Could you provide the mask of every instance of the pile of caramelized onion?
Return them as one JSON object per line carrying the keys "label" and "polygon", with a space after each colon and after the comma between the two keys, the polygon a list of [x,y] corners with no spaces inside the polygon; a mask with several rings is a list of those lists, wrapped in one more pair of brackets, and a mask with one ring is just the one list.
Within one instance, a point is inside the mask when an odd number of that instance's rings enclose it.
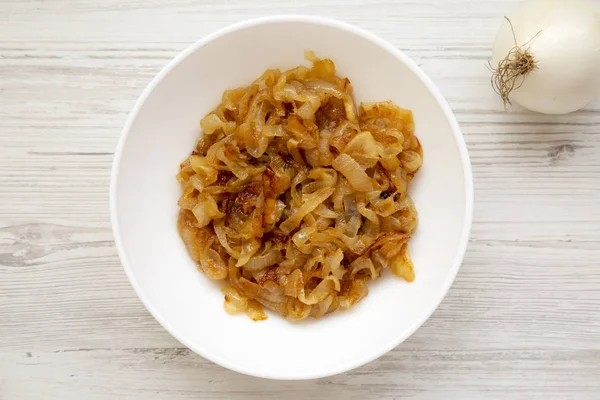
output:
{"label": "pile of caramelized onion", "polygon": [[268,70],[248,86],[224,92],[221,104],[199,122],[203,133],[191,155],[181,164],[178,177],[184,191],[179,201],[178,229],[190,255],[203,273],[211,279],[228,281],[224,289],[226,310],[232,314],[244,312],[255,320],[266,319],[263,306],[293,320],[322,316],[337,309],[347,309],[366,296],[368,280],[378,278],[385,267],[410,283],[415,277],[407,244],[417,224],[417,211],[407,192],[407,185],[422,164],[422,149],[414,133],[412,113],[389,102],[362,103],[356,112],[350,80],[336,76],[335,64],[329,59],[317,59],[313,52],[306,52],[313,68],[300,66],[287,71]]}

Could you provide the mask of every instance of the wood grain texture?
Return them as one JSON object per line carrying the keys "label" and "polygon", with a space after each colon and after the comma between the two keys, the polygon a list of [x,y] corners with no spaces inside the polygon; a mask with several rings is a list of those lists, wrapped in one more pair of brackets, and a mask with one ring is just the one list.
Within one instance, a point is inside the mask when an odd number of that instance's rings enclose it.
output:
{"label": "wood grain texture", "polygon": [[[42,1],[0,0],[0,400],[47,399],[281,399],[365,399],[600,399],[600,102],[568,116],[537,116],[516,108],[507,113],[491,89],[485,64],[502,17],[516,5],[518,0],[372,0],[296,1],[118,0]],[[281,13],[317,14],[341,19],[375,32],[411,56],[438,85],[458,117],[470,151],[475,179],[476,201],[472,239],[458,278],[441,306],[421,329],[391,353],[357,370],[331,378],[302,382],[276,382],[247,377],[220,368],[179,345],[145,310],[131,288],[121,268],[110,233],[107,193],[112,156],[125,117],[146,84],[176,54],[207,33],[241,19]]]}

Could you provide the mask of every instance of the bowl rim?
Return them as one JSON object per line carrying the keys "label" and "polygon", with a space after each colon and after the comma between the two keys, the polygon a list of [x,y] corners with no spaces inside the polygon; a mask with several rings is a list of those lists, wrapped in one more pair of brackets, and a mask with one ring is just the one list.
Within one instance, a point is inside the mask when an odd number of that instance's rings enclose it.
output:
{"label": "bowl rim", "polygon": [[[121,263],[131,285],[145,307],[156,320],[178,341],[199,355],[221,366],[237,372],[256,377],[281,380],[303,380],[321,378],[346,372],[375,360],[395,348],[410,336],[429,319],[445,297],[455,279],[462,264],[469,240],[473,216],[474,194],[472,170],[466,143],[456,118],[446,100],[430,78],[425,74],[417,64],[400,50],[385,40],[370,32],[348,23],[324,17],[307,15],[276,15],[245,20],[224,27],[202,38],[188,47],[167,63],[145,88],[129,114],[120,136],[114,155],[110,181],[109,200],[112,230],[115,243]],[[387,51],[408,67],[423,83],[441,107],[445,117],[449,121],[461,159],[465,184],[465,212],[458,250],[442,289],[418,319],[407,329],[390,342],[384,344],[376,351],[328,370],[322,370],[315,373],[292,374],[271,372],[267,373],[259,372],[226,360],[213,353],[207,348],[197,346],[182,338],[177,331],[153,306],[138,283],[127,260],[126,253],[122,243],[117,215],[117,185],[120,163],[130,130],[141,109],[150,95],[167,74],[194,52],[216,39],[234,32],[258,25],[284,22],[301,22],[331,27],[360,36]]]}

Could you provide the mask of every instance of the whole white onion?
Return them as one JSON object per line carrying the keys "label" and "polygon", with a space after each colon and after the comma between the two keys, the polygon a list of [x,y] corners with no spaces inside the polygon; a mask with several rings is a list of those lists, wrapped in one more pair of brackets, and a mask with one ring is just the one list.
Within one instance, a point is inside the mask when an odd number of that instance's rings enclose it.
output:
{"label": "whole white onion", "polygon": [[591,0],[527,0],[521,4],[499,30],[493,48],[493,58],[491,62],[491,68],[493,72],[492,83],[495,89],[502,97],[506,105],[513,101],[530,110],[548,114],[564,114],[580,109],[600,94],[600,8]]}

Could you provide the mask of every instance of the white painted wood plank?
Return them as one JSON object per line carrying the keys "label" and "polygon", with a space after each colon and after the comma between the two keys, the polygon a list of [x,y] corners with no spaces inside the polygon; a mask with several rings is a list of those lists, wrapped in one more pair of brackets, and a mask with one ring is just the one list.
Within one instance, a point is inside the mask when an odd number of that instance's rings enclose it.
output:
{"label": "white painted wood plank", "polygon": [[[537,116],[515,108],[507,114],[490,87],[486,62],[491,54],[491,43],[502,18],[519,0],[413,0],[255,1],[65,0],[43,1],[3,0],[0,9],[0,399],[198,399],[364,399],[598,399],[600,383],[600,102],[568,116]],[[458,116],[470,151],[475,178],[476,204],[472,238],[462,270],[445,300],[426,325],[393,352],[366,366],[336,377],[306,382],[274,382],[251,378],[224,370],[187,350],[160,327],[135,296],[121,268],[112,241],[108,210],[108,186],[112,155],[125,118],[144,87],[172,57],[199,38],[227,24],[248,18],[283,13],[317,14],[345,20],[375,32],[409,54],[437,84]]]}

